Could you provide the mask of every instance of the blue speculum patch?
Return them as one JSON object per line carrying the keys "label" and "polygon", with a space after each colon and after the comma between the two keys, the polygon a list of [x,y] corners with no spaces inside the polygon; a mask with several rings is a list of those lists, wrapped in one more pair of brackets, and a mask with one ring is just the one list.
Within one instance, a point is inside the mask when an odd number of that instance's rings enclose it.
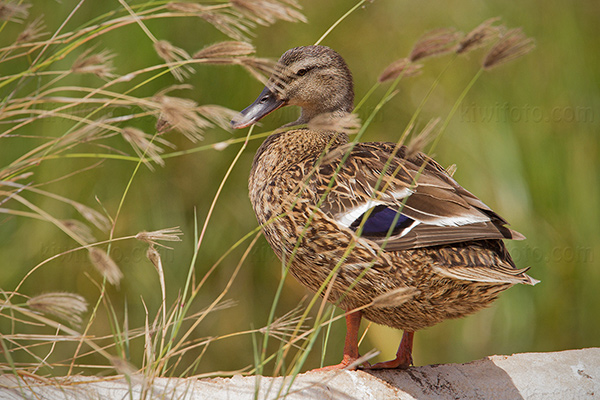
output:
{"label": "blue speculum patch", "polygon": [[[408,228],[414,221],[414,220],[385,205],[379,205],[373,208],[368,218],[364,223],[362,233],[365,234],[373,234],[386,235],[393,223],[395,225],[391,233],[395,235],[399,233],[404,229]],[[352,229],[357,230],[364,218],[364,213],[350,225]]]}

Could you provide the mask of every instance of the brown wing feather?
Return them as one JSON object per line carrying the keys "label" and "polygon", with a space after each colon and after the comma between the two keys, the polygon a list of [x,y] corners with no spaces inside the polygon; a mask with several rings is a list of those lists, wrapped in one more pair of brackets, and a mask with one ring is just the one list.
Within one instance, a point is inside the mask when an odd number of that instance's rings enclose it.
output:
{"label": "brown wing feather", "polygon": [[[472,194],[463,188],[434,160],[421,153],[416,154],[409,159],[405,158],[406,150],[404,146],[400,147],[393,157],[395,143],[358,143],[342,146],[330,152],[322,159],[318,170],[312,180],[321,198],[332,179],[335,183],[326,197],[320,208],[327,214],[335,219],[354,209],[374,201],[378,204],[384,204],[401,212],[412,219],[422,222],[403,236],[392,236],[386,242],[385,250],[389,251],[432,246],[476,240],[491,239],[524,239],[522,235],[505,227],[506,221]],[[383,243],[381,236],[364,234],[362,236]],[[340,164],[347,152],[350,152],[342,166]],[[405,193],[399,198],[398,193]]]}
{"label": "brown wing feather", "polygon": [[476,240],[493,239],[513,239],[520,240],[525,238],[521,234],[505,227],[495,225],[491,222],[487,222],[458,226],[446,226],[442,227],[422,224],[412,230],[402,237],[396,236],[392,236],[386,241],[382,238],[376,238],[372,237],[370,238],[380,244],[386,243],[384,249],[387,251],[394,251],[425,247]]}

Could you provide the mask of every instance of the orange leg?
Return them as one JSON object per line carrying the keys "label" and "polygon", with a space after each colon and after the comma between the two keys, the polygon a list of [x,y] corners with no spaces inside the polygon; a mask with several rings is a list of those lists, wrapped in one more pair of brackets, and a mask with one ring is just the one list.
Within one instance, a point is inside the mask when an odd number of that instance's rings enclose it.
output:
{"label": "orange leg", "polygon": [[[343,359],[339,364],[325,367],[313,370],[316,371],[337,370],[346,368],[360,358],[358,347],[358,336],[360,324],[362,317],[362,313],[361,310],[349,313],[346,317],[346,321],[347,329],[345,341]],[[351,369],[355,369],[359,366],[356,366]]]}
{"label": "orange leg", "polygon": [[398,349],[396,358],[390,361],[378,363],[372,366],[371,365],[371,369],[392,369],[396,368],[401,369],[406,369],[413,363],[412,356],[412,351],[414,331],[404,331],[402,339],[400,345]]}

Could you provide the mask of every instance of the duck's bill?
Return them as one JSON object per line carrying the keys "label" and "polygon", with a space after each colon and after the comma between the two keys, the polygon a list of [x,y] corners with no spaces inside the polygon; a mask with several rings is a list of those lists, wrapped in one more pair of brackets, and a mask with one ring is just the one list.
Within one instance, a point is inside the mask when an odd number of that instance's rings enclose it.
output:
{"label": "duck's bill", "polygon": [[274,93],[270,91],[266,86],[256,100],[249,106],[240,112],[240,113],[231,123],[232,128],[239,129],[247,127],[255,123],[268,114],[283,106],[285,102],[277,98]]}

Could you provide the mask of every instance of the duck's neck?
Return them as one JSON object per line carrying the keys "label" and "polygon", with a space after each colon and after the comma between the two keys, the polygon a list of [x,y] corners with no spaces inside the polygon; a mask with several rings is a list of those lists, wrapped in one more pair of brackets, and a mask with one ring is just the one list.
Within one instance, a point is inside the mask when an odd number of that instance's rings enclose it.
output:
{"label": "duck's neck", "polygon": [[343,117],[350,112],[340,110],[330,111],[324,111],[321,109],[308,110],[303,107],[300,117],[292,124],[295,125],[308,124],[313,118],[319,115],[326,113],[331,113],[333,117]]}
{"label": "duck's neck", "polygon": [[333,101],[322,102],[317,105],[303,105],[301,109],[301,116],[295,121],[293,123],[287,124],[287,126],[307,124],[315,117],[319,115],[329,113],[334,117],[342,117],[347,114],[352,112],[354,108],[353,101],[353,92],[343,96],[337,96],[332,99]]}

